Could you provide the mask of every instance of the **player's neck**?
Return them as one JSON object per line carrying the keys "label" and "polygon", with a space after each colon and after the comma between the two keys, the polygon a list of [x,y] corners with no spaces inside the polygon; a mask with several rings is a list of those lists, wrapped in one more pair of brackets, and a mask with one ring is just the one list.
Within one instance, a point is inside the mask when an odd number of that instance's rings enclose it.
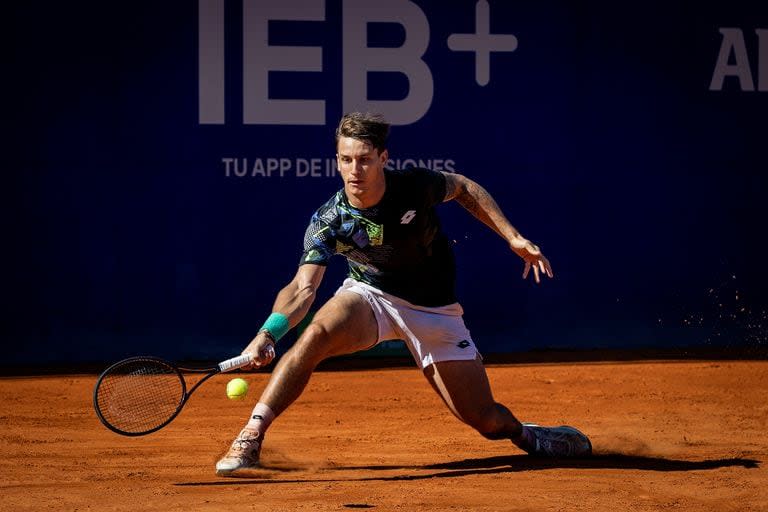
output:
{"label": "player's neck", "polygon": [[383,198],[386,188],[386,184],[383,178],[380,186],[377,186],[363,192],[352,193],[345,188],[345,194],[350,205],[358,209],[367,209],[376,206]]}

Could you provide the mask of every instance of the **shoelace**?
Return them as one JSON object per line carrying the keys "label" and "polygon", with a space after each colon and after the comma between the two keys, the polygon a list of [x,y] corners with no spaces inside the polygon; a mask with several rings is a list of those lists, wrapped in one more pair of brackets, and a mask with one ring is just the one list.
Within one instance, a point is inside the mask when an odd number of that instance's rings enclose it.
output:
{"label": "shoelace", "polygon": [[259,436],[257,432],[256,435],[250,436],[239,437],[233,441],[232,448],[237,451],[244,452],[252,448],[252,443],[259,443]]}

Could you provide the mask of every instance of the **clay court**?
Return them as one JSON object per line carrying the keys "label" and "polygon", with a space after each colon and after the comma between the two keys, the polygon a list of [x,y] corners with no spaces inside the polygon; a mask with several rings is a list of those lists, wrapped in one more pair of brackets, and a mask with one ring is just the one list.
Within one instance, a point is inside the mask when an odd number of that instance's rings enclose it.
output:
{"label": "clay court", "polygon": [[214,476],[213,466],[245,419],[268,376],[262,373],[243,374],[252,385],[248,401],[228,401],[223,390],[230,376],[218,375],[199,389],[179,417],[165,429],[141,438],[120,437],[99,424],[90,401],[96,375],[0,378],[2,510],[165,510],[223,511],[228,510],[528,510],[532,511],[615,510],[755,511],[768,509],[768,436],[768,361],[646,361],[638,362],[489,365],[489,374],[497,399],[509,405],[522,420],[551,424],[571,423],[583,429],[593,440],[595,456],[584,460],[532,459],[505,442],[487,441],[454,419],[415,367],[317,372],[299,401],[277,420],[268,434],[262,458],[265,468],[232,480]]}

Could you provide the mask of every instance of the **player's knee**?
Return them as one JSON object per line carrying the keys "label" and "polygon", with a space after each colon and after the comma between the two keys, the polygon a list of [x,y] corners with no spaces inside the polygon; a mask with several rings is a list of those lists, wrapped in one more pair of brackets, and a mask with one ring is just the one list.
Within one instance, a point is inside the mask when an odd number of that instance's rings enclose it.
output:
{"label": "player's knee", "polygon": [[324,357],[324,352],[327,345],[328,338],[328,334],[325,328],[316,323],[310,323],[299,338],[292,349],[293,355],[302,359],[320,362]]}
{"label": "player's knee", "polygon": [[305,328],[302,334],[299,339],[299,342],[311,342],[324,339],[328,335],[327,331],[320,323],[312,322]]}
{"label": "player's knee", "polygon": [[472,426],[476,429],[479,434],[488,439],[494,440],[504,438],[503,433],[499,427],[498,423],[489,419],[485,419],[478,421]]}

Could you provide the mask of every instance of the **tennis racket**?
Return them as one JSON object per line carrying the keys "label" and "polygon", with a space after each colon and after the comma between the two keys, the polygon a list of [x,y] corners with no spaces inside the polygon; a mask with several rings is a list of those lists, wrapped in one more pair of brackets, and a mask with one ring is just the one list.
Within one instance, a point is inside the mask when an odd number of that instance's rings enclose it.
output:
{"label": "tennis racket", "polygon": [[[129,436],[139,436],[149,434],[158,430],[169,424],[179,414],[193,392],[208,379],[220,373],[234,370],[248,365],[251,361],[249,356],[242,355],[224,361],[213,367],[201,369],[180,368],[174,364],[159,358],[151,357],[134,357],[122,360],[108,367],[99,377],[93,393],[93,404],[99,420],[109,429],[119,434]],[[187,391],[187,385],[182,372],[208,373]]]}

